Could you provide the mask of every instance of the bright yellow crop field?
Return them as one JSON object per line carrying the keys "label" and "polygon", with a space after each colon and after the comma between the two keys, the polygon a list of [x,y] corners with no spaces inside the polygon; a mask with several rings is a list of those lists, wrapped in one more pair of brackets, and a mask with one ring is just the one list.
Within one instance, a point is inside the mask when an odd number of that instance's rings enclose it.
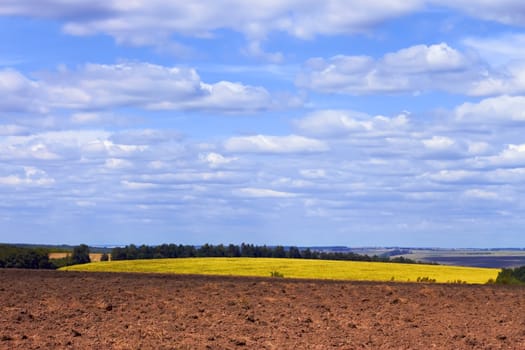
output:
{"label": "bright yellow crop field", "polygon": [[62,269],[72,271],[128,272],[224,275],[251,276],[270,276],[271,272],[276,271],[283,274],[285,278],[306,278],[344,280],[389,281],[393,280],[401,282],[416,281],[418,277],[427,277],[441,283],[460,280],[469,283],[485,283],[490,279],[495,279],[500,269],[459,267],[455,266],[385,263],[373,262],[338,261],[295,259],[254,258],[181,258],[179,259],[162,259],[97,262],[81,265],[70,266]]}

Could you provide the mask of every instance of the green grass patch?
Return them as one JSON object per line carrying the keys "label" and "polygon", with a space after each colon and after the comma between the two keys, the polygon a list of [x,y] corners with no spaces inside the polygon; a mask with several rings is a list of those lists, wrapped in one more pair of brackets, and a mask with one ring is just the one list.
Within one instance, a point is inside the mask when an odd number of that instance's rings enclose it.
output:
{"label": "green grass patch", "polygon": [[485,283],[490,279],[496,279],[499,269],[461,267],[453,266],[367,262],[315,260],[298,259],[255,258],[181,258],[177,259],[164,259],[132,260],[101,262],[70,266],[60,269],[70,271],[119,272],[154,273],[195,274],[240,276],[256,276],[269,277],[276,272],[288,278],[305,278],[343,280],[416,282],[418,278],[426,278],[434,280],[439,283],[446,283],[460,280],[465,282],[478,284]]}

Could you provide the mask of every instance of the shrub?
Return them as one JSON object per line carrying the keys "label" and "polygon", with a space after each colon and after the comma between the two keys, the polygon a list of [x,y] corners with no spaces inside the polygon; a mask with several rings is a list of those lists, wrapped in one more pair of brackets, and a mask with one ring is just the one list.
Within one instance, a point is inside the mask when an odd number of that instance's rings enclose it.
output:
{"label": "shrub", "polygon": [[497,284],[525,284],[525,265],[514,269],[504,268],[499,272],[495,282]]}
{"label": "shrub", "polygon": [[273,271],[270,273],[271,277],[280,278],[284,278],[284,274],[281,273],[277,271]]}
{"label": "shrub", "polygon": [[418,277],[416,281],[420,283],[435,283],[436,281],[436,279],[428,278],[430,277],[426,276],[424,277]]}
{"label": "shrub", "polygon": [[447,283],[456,284],[467,284],[467,282],[459,279],[456,280],[448,281],[447,282]]}
{"label": "shrub", "polygon": [[73,252],[71,257],[73,264],[82,264],[91,262],[89,255],[89,248],[86,244],[81,244],[81,245],[74,247]]}

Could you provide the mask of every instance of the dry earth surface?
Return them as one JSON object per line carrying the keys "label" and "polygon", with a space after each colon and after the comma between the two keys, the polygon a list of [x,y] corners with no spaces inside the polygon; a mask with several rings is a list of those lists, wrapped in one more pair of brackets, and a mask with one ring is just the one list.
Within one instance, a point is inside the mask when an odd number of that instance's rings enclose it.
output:
{"label": "dry earth surface", "polygon": [[394,283],[369,283],[252,278],[94,273],[0,269],[0,349],[432,349],[525,349],[525,289],[518,287],[479,285],[449,285]]}

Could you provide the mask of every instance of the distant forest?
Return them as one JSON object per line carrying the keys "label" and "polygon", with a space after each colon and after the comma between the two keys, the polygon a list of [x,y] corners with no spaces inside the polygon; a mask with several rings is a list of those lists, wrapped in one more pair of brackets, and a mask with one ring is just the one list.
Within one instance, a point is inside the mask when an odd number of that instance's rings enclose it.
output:
{"label": "distant forest", "polygon": [[0,245],[0,268],[17,268],[40,269],[53,269],[57,267],[50,261],[48,255],[48,250],[40,248],[24,248],[8,245]]}
{"label": "distant forest", "polygon": [[0,268],[12,268],[35,269],[56,269],[65,266],[90,262],[89,253],[89,247],[83,244],[74,247],[66,252],[71,252],[71,255],[63,258],[55,259],[49,259],[49,253],[56,251],[51,249],[43,247],[29,247],[4,244],[0,244]]}
{"label": "distant forest", "polygon": [[311,250],[310,248],[302,249],[294,246],[290,247],[279,246],[269,247],[265,245],[261,246],[243,243],[239,245],[230,244],[226,246],[221,244],[217,245],[205,244],[201,246],[197,247],[189,245],[164,244],[156,246],[149,246],[145,245],[137,246],[132,244],[124,247],[116,247],[111,250],[111,260],[118,260],[150,259],[165,258],[211,257],[252,257],[308,259],[333,260],[361,261],[376,262],[417,263],[421,263],[414,260],[402,257],[391,258],[386,255],[379,256],[375,255],[371,256],[367,255],[358,254],[351,252],[330,252]]}

